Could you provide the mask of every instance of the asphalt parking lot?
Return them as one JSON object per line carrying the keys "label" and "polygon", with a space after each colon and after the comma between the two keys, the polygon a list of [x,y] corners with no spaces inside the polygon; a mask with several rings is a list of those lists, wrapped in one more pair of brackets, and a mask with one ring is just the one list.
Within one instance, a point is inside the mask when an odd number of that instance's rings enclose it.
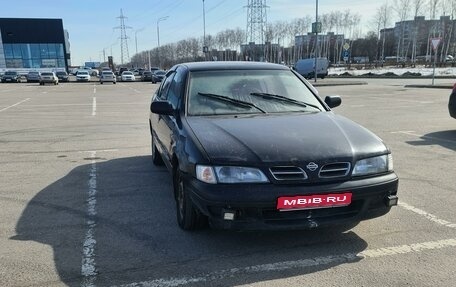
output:
{"label": "asphalt parking lot", "polygon": [[[447,107],[450,90],[409,88],[403,86],[431,80],[363,79],[368,85],[322,86],[318,88],[321,97],[338,94],[342,97],[342,105],[334,110],[372,130],[388,144],[393,153],[395,170],[400,179],[399,194],[400,204],[386,216],[361,223],[350,231],[324,230],[281,232],[230,232],[209,229],[191,233],[182,231],[177,226],[170,177],[165,169],[154,167],[151,162],[148,112],[151,95],[158,85],[140,82],[111,84],[85,83],[63,83],[57,86],[32,84],[0,84],[0,286],[7,286],[325,286],[454,286],[454,269],[456,262],[456,120],[449,117]],[[453,80],[438,80],[450,84]]]}

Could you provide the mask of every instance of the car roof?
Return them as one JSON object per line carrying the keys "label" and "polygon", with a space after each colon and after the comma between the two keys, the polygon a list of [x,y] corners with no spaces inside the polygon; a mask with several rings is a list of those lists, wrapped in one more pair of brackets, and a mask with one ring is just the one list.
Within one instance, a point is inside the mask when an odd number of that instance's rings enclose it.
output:
{"label": "car roof", "polygon": [[193,62],[178,64],[186,67],[190,71],[198,71],[219,70],[291,70],[286,66],[277,64],[262,62],[233,61],[219,61],[215,62]]}

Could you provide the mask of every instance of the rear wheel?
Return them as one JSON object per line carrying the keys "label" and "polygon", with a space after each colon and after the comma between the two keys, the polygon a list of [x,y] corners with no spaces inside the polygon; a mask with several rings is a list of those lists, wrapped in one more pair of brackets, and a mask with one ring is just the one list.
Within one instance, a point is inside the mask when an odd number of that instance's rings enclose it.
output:
{"label": "rear wheel", "polygon": [[196,208],[190,198],[185,186],[180,170],[178,168],[174,173],[174,187],[176,198],[177,219],[179,226],[183,229],[189,231],[199,229],[205,226],[207,222],[206,217],[201,214]]}

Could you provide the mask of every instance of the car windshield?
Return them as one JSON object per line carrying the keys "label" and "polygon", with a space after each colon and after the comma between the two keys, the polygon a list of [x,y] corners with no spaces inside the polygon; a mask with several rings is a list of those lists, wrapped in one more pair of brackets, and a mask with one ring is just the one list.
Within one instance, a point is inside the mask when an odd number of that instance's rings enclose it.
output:
{"label": "car windshield", "polygon": [[37,75],[40,73],[36,72],[29,72],[28,75]]}
{"label": "car windshield", "polygon": [[102,74],[105,75],[112,75],[112,72],[108,71],[103,71]]}
{"label": "car windshield", "polygon": [[65,75],[68,73],[64,72],[58,72],[55,74],[60,75]]}
{"label": "car windshield", "polygon": [[78,72],[78,75],[88,75],[88,72],[86,71],[82,71]]}
{"label": "car windshield", "polygon": [[143,72],[143,75],[150,75],[152,73],[150,72]]}
{"label": "car windshield", "polygon": [[[187,111],[188,115],[208,115],[231,114],[254,113],[272,113],[295,112],[317,112],[326,110],[321,103],[305,84],[292,72],[287,70],[227,70],[223,71],[204,71],[192,72],[190,75],[190,84],[188,92],[188,106]],[[249,107],[244,103],[249,103],[254,105]]]}
{"label": "car windshield", "polygon": [[45,76],[53,76],[53,73],[45,72],[44,72],[40,75]]}
{"label": "car windshield", "polygon": [[17,72],[14,72],[9,71],[5,72],[5,75],[17,75]]}
{"label": "car windshield", "polygon": [[127,72],[123,72],[123,75],[133,75],[133,73],[128,71],[129,72],[125,71]]}
{"label": "car windshield", "polygon": [[164,75],[167,73],[165,71],[161,70],[154,72],[155,75]]}

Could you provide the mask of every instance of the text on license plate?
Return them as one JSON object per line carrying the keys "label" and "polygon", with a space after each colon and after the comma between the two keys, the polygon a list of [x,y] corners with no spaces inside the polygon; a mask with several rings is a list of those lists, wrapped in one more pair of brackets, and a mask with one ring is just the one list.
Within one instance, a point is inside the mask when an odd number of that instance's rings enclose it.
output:
{"label": "text on license plate", "polygon": [[352,193],[350,192],[344,192],[346,193],[330,194],[311,195],[305,196],[281,197],[278,198],[277,205],[277,209],[281,210],[304,209],[324,208],[329,207],[337,207],[346,206],[351,203]]}

